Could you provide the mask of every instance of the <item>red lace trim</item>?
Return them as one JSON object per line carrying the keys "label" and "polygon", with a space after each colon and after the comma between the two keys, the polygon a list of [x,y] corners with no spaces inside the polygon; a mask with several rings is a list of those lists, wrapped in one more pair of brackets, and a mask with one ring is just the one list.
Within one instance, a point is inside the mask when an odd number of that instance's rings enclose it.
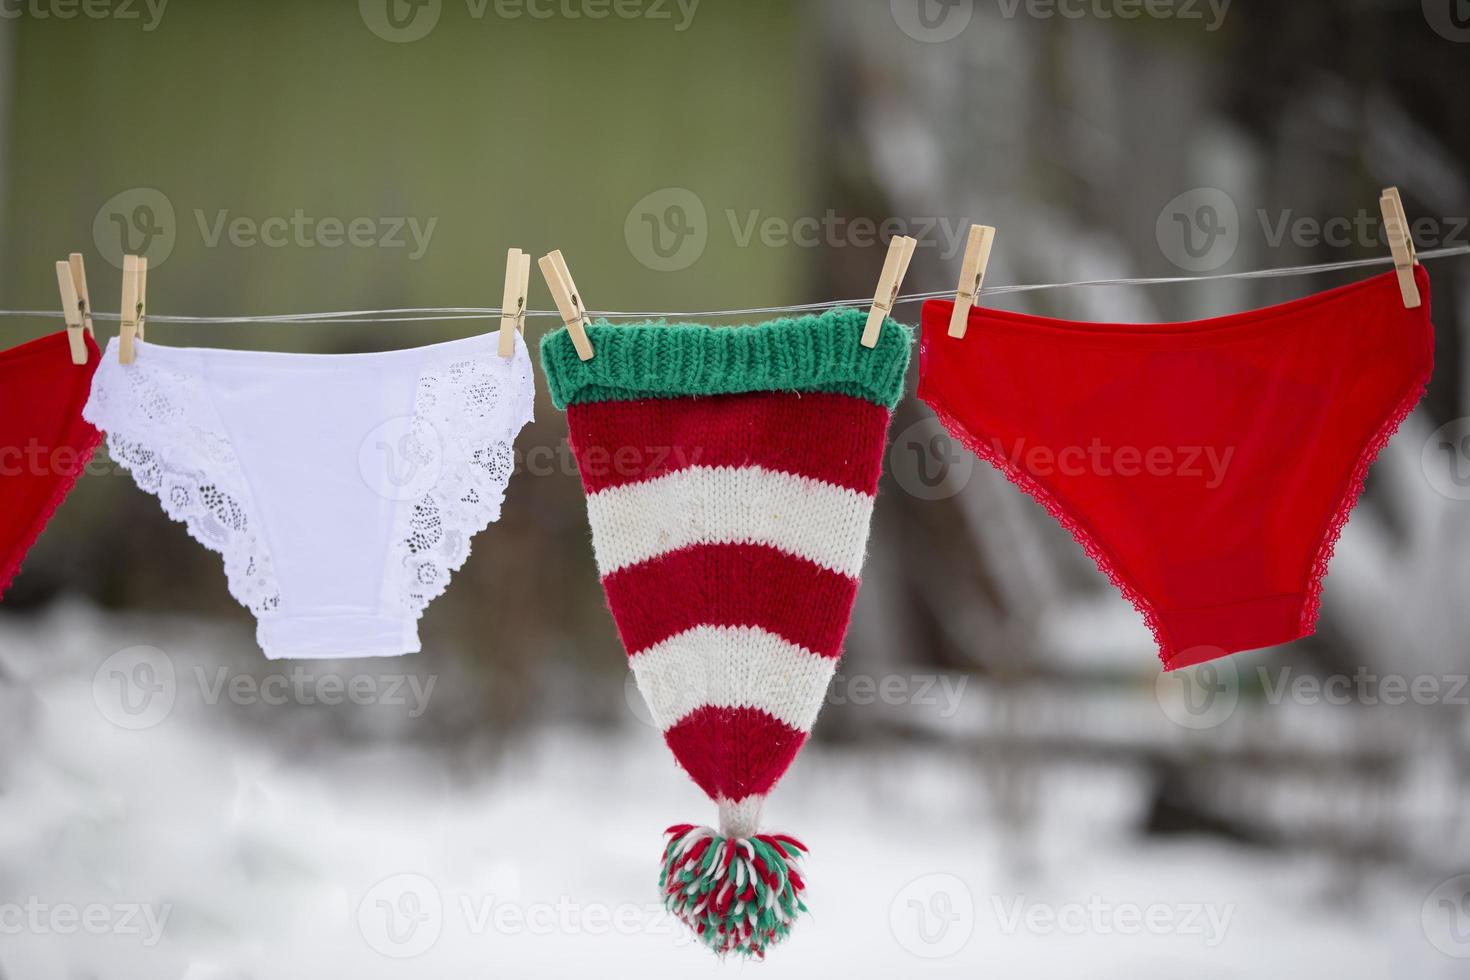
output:
{"label": "red lace trim", "polygon": [[1337,506],[1326,527],[1316,556],[1310,567],[1308,584],[1299,622],[1299,637],[1311,635],[1315,630],[1320,612],[1324,578],[1341,534],[1364,491],[1368,472],[1384,448],[1424,395],[1432,373],[1431,365],[1413,382],[1404,398],[1397,405],[1361,452],[1346,482]]}
{"label": "red lace trim", "polygon": [[928,403],[945,429],[973,453],[1003,474],[1008,480],[1043,506],[1057,523],[1067,530],[1098,568],[1142,616],[1158,647],[1160,660],[1166,668],[1177,652],[1167,638],[1163,623],[1156,610],[1140,591],[1129,582],[1116,559],[1080,522],[1051,491],[1029,474],[1017,467],[993,446],[987,445],[973,435],[952,415],[941,406],[937,398],[930,396]]}

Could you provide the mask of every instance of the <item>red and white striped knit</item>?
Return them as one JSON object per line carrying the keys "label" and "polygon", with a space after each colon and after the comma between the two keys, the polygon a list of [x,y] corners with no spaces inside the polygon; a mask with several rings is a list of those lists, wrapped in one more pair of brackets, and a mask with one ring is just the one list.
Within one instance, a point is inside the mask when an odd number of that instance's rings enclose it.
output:
{"label": "red and white striped knit", "polygon": [[875,350],[859,346],[865,313],[843,310],[744,328],[713,329],[689,325],[594,326],[588,329],[597,355],[582,363],[563,330],[546,338],[541,352],[554,402],[567,410],[571,445],[585,486],[595,554],[605,594],[641,692],[677,761],[720,808],[720,831],[684,824],[669,828],[662,879],[665,903],[715,951],[759,955],[786,936],[801,910],[804,882],[795,865],[806,848],[788,836],[757,833],[761,805],[810,734],[842,650],[859,579],[892,407],[901,394],[911,338],[908,329],[887,320]]}

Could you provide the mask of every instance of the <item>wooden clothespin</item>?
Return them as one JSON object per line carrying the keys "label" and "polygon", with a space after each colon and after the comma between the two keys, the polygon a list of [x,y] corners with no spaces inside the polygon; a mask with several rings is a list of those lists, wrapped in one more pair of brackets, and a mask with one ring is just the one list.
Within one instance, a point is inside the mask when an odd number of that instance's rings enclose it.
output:
{"label": "wooden clothespin", "polygon": [[872,348],[876,346],[884,320],[892,311],[897,302],[901,286],[917,245],[915,238],[899,235],[891,240],[874,299],[861,340],[862,346]]}
{"label": "wooden clothespin", "polygon": [[996,234],[995,227],[971,224],[954,306],[948,330],[949,337],[964,338],[967,329],[969,313],[981,294],[984,279]]}
{"label": "wooden clothespin", "polygon": [[586,332],[587,312],[561,252],[556,250],[541,258],[538,263],[562,318],[570,334],[579,357],[583,361],[589,361],[595,354]]}
{"label": "wooden clothespin", "polygon": [[72,253],[67,261],[57,261],[56,270],[68,335],[72,362],[77,365],[85,365],[88,361],[88,352],[84,337],[84,332],[95,337],[83,259],[81,253]]}
{"label": "wooden clothespin", "polygon": [[517,332],[524,334],[530,276],[530,255],[517,248],[511,248],[508,252],[500,323],[499,354],[506,359],[512,357],[515,349],[515,336]]}
{"label": "wooden clothespin", "polygon": [[1422,302],[1415,278],[1416,251],[1399,191],[1396,187],[1388,187],[1381,193],[1380,206],[1402,296],[1406,308],[1418,308]]}
{"label": "wooden clothespin", "polygon": [[119,340],[119,361],[124,364],[134,363],[136,356],[135,340],[144,339],[146,318],[146,288],[147,258],[134,255],[125,255],[122,278],[121,325]]}

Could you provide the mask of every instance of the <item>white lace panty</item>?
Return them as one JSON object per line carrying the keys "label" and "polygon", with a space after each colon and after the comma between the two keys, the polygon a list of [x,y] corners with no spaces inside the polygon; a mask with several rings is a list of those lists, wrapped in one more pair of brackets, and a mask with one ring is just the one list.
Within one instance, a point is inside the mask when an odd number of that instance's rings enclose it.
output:
{"label": "white lace panty", "polygon": [[403,351],[349,355],[309,355],[178,348],[140,343],[135,364],[121,365],[112,340],[98,370],[84,417],[107,434],[111,456],[202,544],[223,555],[231,594],[257,616],[259,644],[271,659],[388,656],[419,651],[418,618],[469,556],[471,538],[497,519],[513,466],[512,441],[533,413],[534,389],[531,357],[521,337],[510,360],[497,354],[498,334]]}

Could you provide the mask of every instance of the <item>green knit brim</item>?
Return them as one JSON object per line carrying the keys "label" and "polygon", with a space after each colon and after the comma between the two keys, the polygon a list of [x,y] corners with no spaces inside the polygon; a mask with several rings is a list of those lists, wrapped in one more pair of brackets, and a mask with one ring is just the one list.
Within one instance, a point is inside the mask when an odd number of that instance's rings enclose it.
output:
{"label": "green knit brim", "polygon": [[886,318],[875,348],[863,348],[860,341],[868,313],[859,309],[836,309],[817,314],[772,320],[755,326],[715,327],[689,323],[644,322],[618,325],[600,319],[586,328],[596,355],[589,361],[580,361],[566,327],[547,335],[540,346],[542,362],[555,407],[602,401],[735,394],[767,391],[840,393],[894,409],[903,392],[913,334],[910,328]]}

